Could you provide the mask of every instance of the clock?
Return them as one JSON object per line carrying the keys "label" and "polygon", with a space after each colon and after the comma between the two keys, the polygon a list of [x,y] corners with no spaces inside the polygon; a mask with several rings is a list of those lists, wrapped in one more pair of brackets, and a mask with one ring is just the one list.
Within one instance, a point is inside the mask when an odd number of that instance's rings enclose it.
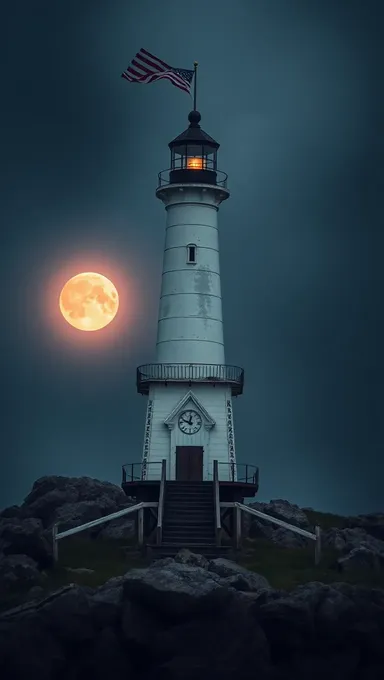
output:
{"label": "clock", "polygon": [[202,421],[201,417],[197,411],[191,410],[186,410],[181,413],[179,417],[178,424],[180,430],[185,434],[191,435],[197,433],[200,429],[202,425]]}

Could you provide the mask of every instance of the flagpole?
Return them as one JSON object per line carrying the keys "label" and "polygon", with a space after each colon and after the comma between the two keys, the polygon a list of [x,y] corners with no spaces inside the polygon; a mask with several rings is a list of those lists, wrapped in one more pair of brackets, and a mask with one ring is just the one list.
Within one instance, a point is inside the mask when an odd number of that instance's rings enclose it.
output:
{"label": "flagpole", "polygon": [[194,89],[193,106],[193,110],[197,111],[196,106],[196,98],[197,80],[197,70],[198,62],[195,61],[194,64]]}

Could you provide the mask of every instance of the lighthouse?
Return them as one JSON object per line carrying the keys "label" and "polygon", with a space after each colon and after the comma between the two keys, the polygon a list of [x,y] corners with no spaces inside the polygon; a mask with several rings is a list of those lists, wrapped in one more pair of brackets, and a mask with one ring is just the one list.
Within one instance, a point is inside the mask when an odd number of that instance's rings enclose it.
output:
{"label": "lighthouse", "polygon": [[166,475],[168,480],[191,481],[213,481],[213,460],[218,461],[221,480],[236,481],[236,461],[232,399],[243,392],[244,373],[240,367],[226,365],[225,358],[220,271],[218,211],[222,203],[229,198],[226,174],[218,170],[217,159],[219,144],[200,127],[201,115],[196,109],[188,115],[189,125],[185,131],[170,142],[170,169],[160,172],[156,195],[164,204],[166,215],[165,238],[157,330],[156,363],[140,366],[137,370],[137,391],[148,396],[142,460],[142,480],[159,479],[162,461],[166,460]]}

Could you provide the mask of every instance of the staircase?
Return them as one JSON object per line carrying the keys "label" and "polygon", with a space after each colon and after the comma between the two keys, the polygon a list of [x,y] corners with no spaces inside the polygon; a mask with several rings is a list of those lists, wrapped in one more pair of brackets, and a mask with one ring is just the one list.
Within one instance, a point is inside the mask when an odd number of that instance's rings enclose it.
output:
{"label": "staircase", "polygon": [[154,558],[173,556],[180,550],[185,548],[211,559],[221,556],[227,556],[231,551],[233,546],[216,546],[215,539],[213,482],[192,482],[168,481],[165,485],[165,498],[163,520],[162,545],[150,546]]}

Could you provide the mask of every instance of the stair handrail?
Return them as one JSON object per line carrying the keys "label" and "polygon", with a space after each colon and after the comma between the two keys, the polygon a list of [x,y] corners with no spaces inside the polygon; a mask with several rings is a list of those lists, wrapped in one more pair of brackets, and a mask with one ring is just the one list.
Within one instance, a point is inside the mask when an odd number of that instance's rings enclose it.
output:
{"label": "stair handrail", "polygon": [[162,541],[162,531],[163,525],[164,505],[165,493],[166,471],[166,459],[162,459],[161,476],[159,496],[158,510],[157,521],[156,540],[158,545],[161,545]]}
{"label": "stair handrail", "polygon": [[213,480],[214,502],[215,526],[215,535],[216,545],[220,547],[221,541],[221,536],[222,530],[221,523],[220,500],[219,476],[218,471],[218,460],[213,460]]}
{"label": "stair handrail", "polygon": [[53,553],[54,562],[58,560],[58,541],[62,539],[99,525],[122,517],[126,515],[136,513],[134,512],[142,513],[143,509],[147,507],[151,507],[155,508],[158,507],[158,503],[154,502],[140,502],[140,503],[130,506],[121,510],[91,521],[71,528],[62,532],[58,533],[58,529],[59,523],[55,523],[52,527]]}
{"label": "stair handrail", "polygon": [[239,509],[239,510],[250,514],[289,530],[315,542],[315,564],[318,565],[321,560],[321,528],[317,524],[314,528],[314,534],[308,531],[267,514],[250,507],[250,506],[237,502],[233,505]]}

